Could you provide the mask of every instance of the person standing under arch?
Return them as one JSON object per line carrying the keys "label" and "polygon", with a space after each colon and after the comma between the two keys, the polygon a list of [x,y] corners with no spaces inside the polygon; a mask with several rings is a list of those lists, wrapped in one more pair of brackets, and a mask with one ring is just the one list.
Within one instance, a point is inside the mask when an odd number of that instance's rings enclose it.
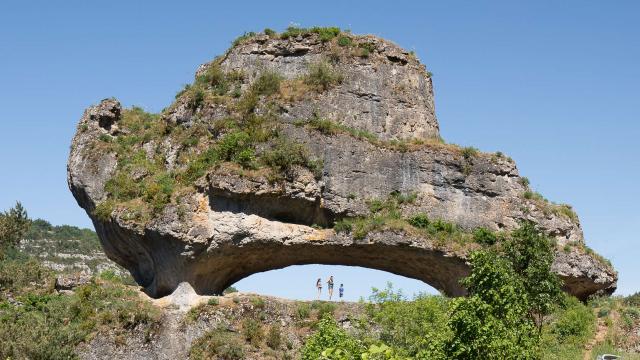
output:
{"label": "person standing under arch", "polygon": [[333,293],[334,283],[333,276],[330,276],[327,282],[328,285],[329,301],[331,301]]}
{"label": "person standing under arch", "polygon": [[318,293],[317,297],[318,299],[319,300],[321,296],[322,286],[321,278],[318,278],[316,284],[316,286]]}

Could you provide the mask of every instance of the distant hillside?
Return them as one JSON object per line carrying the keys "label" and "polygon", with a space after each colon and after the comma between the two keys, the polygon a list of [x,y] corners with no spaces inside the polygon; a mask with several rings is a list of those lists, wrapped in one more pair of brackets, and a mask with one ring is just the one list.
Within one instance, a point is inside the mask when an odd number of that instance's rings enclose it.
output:
{"label": "distant hillside", "polygon": [[45,266],[62,273],[85,273],[91,275],[110,269],[120,275],[128,275],[128,272],[107,258],[96,234],[93,230],[80,228],[68,225],[55,226],[43,219],[35,219],[32,223],[28,233],[19,245],[20,250],[24,253],[37,258],[42,261]]}

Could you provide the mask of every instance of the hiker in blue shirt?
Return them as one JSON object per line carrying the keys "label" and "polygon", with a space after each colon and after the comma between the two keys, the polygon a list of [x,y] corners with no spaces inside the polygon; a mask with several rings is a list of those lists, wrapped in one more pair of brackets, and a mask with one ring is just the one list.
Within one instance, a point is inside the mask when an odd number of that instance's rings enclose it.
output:
{"label": "hiker in blue shirt", "polygon": [[344,292],[344,289],[343,284],[340,284],[339,291],[339,296],[340,300],[342,300]]}

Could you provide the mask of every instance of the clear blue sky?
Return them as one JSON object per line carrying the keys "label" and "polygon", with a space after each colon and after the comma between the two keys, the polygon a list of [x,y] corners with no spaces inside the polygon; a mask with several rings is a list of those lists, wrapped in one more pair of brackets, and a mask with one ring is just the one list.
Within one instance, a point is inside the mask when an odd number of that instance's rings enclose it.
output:
{"label": "clear blue sky", "polygon": [[[364,1],[340,2],[264,1],[96,1],[3,1],[0,7],[0,208],[9,208],[16,199],[23,202],[33,217],[42,217],[56,224],[91,226],[87,215],[77,206],[66,185],[66,162],[70,141],[83,108],[113,95],[127,105],[138,105],[155,112],[169,104],[182,85],[191,81],[195,67],[223,52],[238,34],[267,27],[281,30],[293,22],[303,26],[334,25],[360,33],[375,33],[414,51],[434,74],[436,108],[443,136],[449,142],[472,145],[486,151],[502,151],[515,159],[522,175],[530,177],[533,187],[553,201],[572,203],[580,216],[588,245],[610,259],[620,272],[619,293],[627,294],[640,290],[640,255],[637,232],[640,225],[640,123],[640,3],[635,1]],[[338,267],[307,266],[254,275],[238,284],[241,289],[301,298],[312,297],[315,278],[332,273],[347,286],[349,299],[368,294],[370,286],[382,286],[389,279],[410,293],[430,289],[424,283],[370,270]]]}

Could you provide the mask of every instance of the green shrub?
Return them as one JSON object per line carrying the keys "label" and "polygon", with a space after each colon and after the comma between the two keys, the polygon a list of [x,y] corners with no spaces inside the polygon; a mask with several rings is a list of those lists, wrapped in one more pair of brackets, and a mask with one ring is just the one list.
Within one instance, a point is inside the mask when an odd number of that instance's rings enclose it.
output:
{"label": "green shrub", "polygon": [[250,91],[246,92],[240,99],[237,103],[236,106],[239,112],[245,117],[251,114],[253,114],[259,103],[259,96],[256,91],[252,91],[250,88]]}
{"label": "green shrub", "polygon": [[317,326],[317,331],[307,339],[301,352],[301,360],[317,360],[323,358],[322,353],[328,349],[339,349],[347,354],[345,359],[357,359],[364,350],[363,346],[359,341],[347,334],[344,330],[340,329],[333,318],[326,316],[320,320]]}
{"label": "green shrub", "polygon": [[360,51],[360,52],[359,56],[363,58],[368,58],[370,55],[374,50],[374,45],[370,43],[362,43],[358,44]]}
{"label": "green shrub", "polygon": [[284,32],[280,34],[280,38],[283,39],[287,39],[292,37],[296,37],[308,33],[308,29],[293,26],[289,26]]}
{"label": "green shrub", "polygon": [[144,190],[139,181],[134,181],[131,177],[124,173],[118,173],[106,182],[105,186],[105,190],[115,199],[122,200],[126,201],[144,195]]}
{"label": "green shrub", "polygon": [[600,318],[607,317],[609,315],[610,311],[610,309],[606,308],[601,308],[598,310],[597,317]]}
{"label": "green shrub", "polygon": [[452,234],[456,231],[456,227],[454,224],[438,219],[430,223],[430,229],[432,229],[432,232],[443,232],[448,234]]}
{"label": "green shrub", "polygon": [[187,169],[178,176],[183,182],[187,183],[191,183],[195,181],[204,175],[208,169],[212,167],[220,161],[217,149],[211,148],[200,154],[195,158],[188,163]]}
{"label": "green shrub", "polygon": [[329,120],[323,119],[317,117],[313,117],[308,123],[310,127],[326,135],[334,135],[340,133],[342,130],[338,124],[333,122]]}
{"label": "green shrub", "polygon": [[59,359],[75,358],[75,347],[87,338],[90,334],[99,330],[108,331],[116,335],[135,328],[144,329],[156,324],[160,317],[159,311],[150,303],[142,301],[136,291],[129,289],[118,283],[92,281],[91,283],[76,288],[74,293],[70,295],[55,294],[52,289],[46,290],[42,288],[35,292],[23,287],[24,292],[18,299],[23,305],[0,304],[0,358]]}
{"label": "green shrub", "polygon": [[269,329],[267,334],[266,341],[267,346],[275,350],[279,349],[282,343],[282,338],[280,326],[276,324],[272,324]]}
{"label": "green shrub", "polygon": [[268,96],[273,94],[279,91],[281,82],[283,78],[277,73],[273,71],[266,71],[261,74],[254,82],[251,89],[255,94]]}
{"label": "green shrub", "polygon": [[110,220],[112,214],[115,209],[115,204],[113,200],[105,200],[100,202],[92,212],[93,215],[97,218],[102,221],[106,221]]}
{"label": "green shrub", "polygon": [[342,75],[337,72],[330,63],[323,61],[309,64],[309,71],[304,80],[309,85],[321,91],[325,91],[333,86],[341,83],[343,79]]}
{"label": "green shrub", "polygon": [[276,173],[283,174],[289,174],[292,168],[297,165],[309,168],[317,176],[322,167],[322,163],[311,160],[306,147],[299,143],[292,142],[284,138],[279,138],[278,140],[272,148],[264,152],[261,158],[264,164],[272,168]]}
{"label": "green shrub", "polygon": [[218,141],[216,148],[217,154],[217,158],[222,161],[235,161],[238,157],[239,154],[248,149],[251,149],[252,144],[250,136],[245,131],[239,130],[227,134]]}
{"label": "green shrub", "polygon": [[398,191],[394,191],[389,195],[399,204],[397,205],[408,204],[412,204],[416,201],[417,197],[417,192],[402,193]]}
{"label": "green shrub", "polygon": [[350,37],[346,36],[343,35],[338,38],[338,42],[337,42],[339,46],[347,47],[352,45],[352,41]]}
{"label": "green shrub", "polygon": [[8,292],[17,296],[29,292],[33,292],[38,294],[52,292],[55,281],[54,274],[50,269],[43,266],[35,259],[20,257],[13,259],[8,254],[6,259],[0,261],[0,300],[2,297],[2,292]]}
{"label": "green shrub", "polygon": [[[215,95],[222,95],[226,94],[229,90],[230,86],[229,82],[227,78],[227,74],[221,69],[220,65],[216,63],[209,66],[205,72],[201,75],[197,77],[195,83],[195,87],[198,89],[202,87],[211,88],[211,89]],[[204,98],[204,93],[203,91],[201,97]]]}
{"label": "green shrub", "polygon": [[635,320],[640,320],[640,308],[634,307],[630,307],[628,308],[624,308],[622,312],[627,316]]}
{"label": "green shrub", "polygon": [[497,241],[497,236],[491,231],[485,228],[481,227],[482,228],[477,228],[473,233],[474,242],[484,245],[494,245]]}
{"label": "green shrub", "polygon": [[576,213],[570,205],[566,204],[553,204],[552,211],[554,214],[559,215],[563,215],[575,222],[579,221],[578,220],[578,217]]}
{"label": "green shrub", "polygon": [[244,359],[245,356],[243,346],[236,334],[225,330],[217,329],[206,333],[206,334],[194,341],[189,353],[189,358],[196,360],[205,360],[219,358],[229,360],[239,360]]}
{"label": "green shrub", "polygon": [[273,30],[269,28],[265,28],[263,32],[268,36],[271,37],[273,37],[277,35],[276,31]]}
{"label": "green shrub", "polygon": [[195,88],[195,87],[191,88],[194,89],[189,99],[187,104],[190,109],[194,110],[200,107],[203,103],[206,95],[203,89],[199,87]]}
{"label": "green shrub", "polygon": [[331,40],[340,34],[340,28],[336,27],[314,27],[310,29],[310,32],[319,34],[319,37],[322,42],[327,42]]}
{"label": "green shrub", "polygon": [[336,232],[350,232],[352,229],[352,223],[350,219],[341,219],[339,220],[334,222],[334,226],[333,227]]}
{"label": "green shrub", "polygon": [[255,151],[251,148],[245,148],[238,153],[233,157],[233,161],[238,164],[245,168],[252,169],[256,168],[256,158]]}
{"label": "green shrub", "polygon": [[565,342],[574,339],[585,341],[591,337],[595,329],[595,317],[591,309],[581,303],[576,299],[572,297],[567,297],[566,303],[566,308],[559,314],[557,319],[552,324],[552,331],[558,338],[560,342]]}
{"label": "green shrub", "polygon": [[218,298],[214,297],[213,297],[211,298],[207,301],[207,303],[208,305],[215,306],[219,304],[219,302]]}
{"label": "green shrub", "polygon": [[527,199],[539,201],[547,202],[547,201],[540,193],[528,190],[524,192],[524,198]]}
{"label": "green shrub", "polygon": [[311,305],[311,308],[316,310],[317,312],[317,318],[319,319],[323,318],[327,315],[331,316],[333,315],[336,308],[336,305],[330,302],[320,301],[313,301]]}
{"label": "green shrub", "polygon": [[383,290],[373,289],[372,294],[369,298],[370,304],[366,307],[368,316],[375,324],[379,332],[379,340],[397,350],[401,356],[423,359],[432,358],[443,358],[440,347],[443,339],[447,337],[449,332],[446,325],[448,314],[449,299],[441,296],[423,295],[416,296],[412,301],[408,301],[401,291],[394,291],[392,284],[387,284],[387,288]]}
{"label": "green shrub", "polygon": [[427,229],[430,223],[430,221],[427,215],[425,214],[420,213],[409,218],[408,222],[413,226],[420,229]]}
{"label": "green shrub", "polygon": [[264,299],[260,297],[252,297],[251,300],[252,305],[257,309],[263,309],[266,307],[266,303]]}
{"label": "green shrub", "polygon": [[301,320],[307,319],[310,315],[311,309],[310,305],[307,303],[299,303],[296,308],[296,316]]}
{"label": "green shrub", "polygon": [[251,343],[252,345],[257,346],[261,343],[264,337],[264,332],[261,324],[257,321],[248,317],[247,319],[243,320],[242,325],[242,333],[245,339]]}
{"label": "green shrub", "polygon": [[233,48],[234,47],[239,45],[243,43],[247,40],[255,36],[256,35],[255,32],[245,32],[240,36],[235,39],[232,43]]}
{"label": "green shrub", "polygon": [[191,147],[196,146],[199,142],[199,138],[197,137],[188,137],[182,141],[182,146],[187,147]]}
{"label": "green shrub", "polygon": [[626,305],[640,308],[640,292],[637,292],[633,294],[628,296],[623,300]]}

